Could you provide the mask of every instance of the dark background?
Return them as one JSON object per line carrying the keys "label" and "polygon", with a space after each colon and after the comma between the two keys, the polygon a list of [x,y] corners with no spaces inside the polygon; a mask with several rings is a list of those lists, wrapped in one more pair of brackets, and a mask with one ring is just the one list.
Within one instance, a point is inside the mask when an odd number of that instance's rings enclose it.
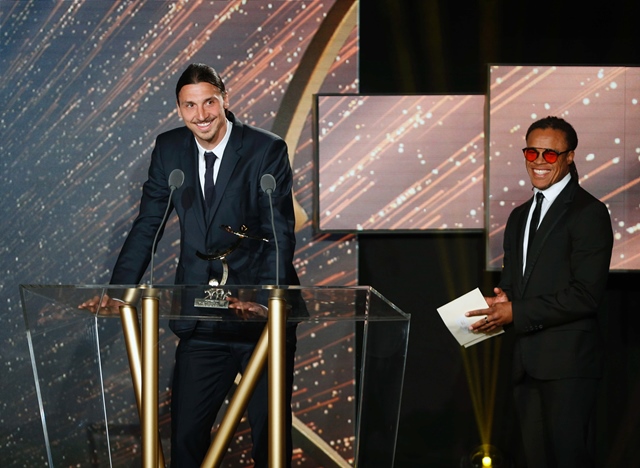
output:
{"label": "dark background", "polygon": [[[480,0],[456,2],[425,0],[363,0],[360,5],[360,93],[485,93],[487,89],[487,64],[638,65],[640,4],[631,0],[590,3],[571,1],[538,1]],[[441,323],[435,308],[478,286],[488,296],[500,275],[484,269],[485,240],[483,232],[471,233],[420,233],[359,235],[359,283],[371,285],[412,316],[407,364],[395,467],[433,466],[438,467],[469,466],[470,454],[481,441],[469,390],[478,382],[466,375],[464,362],[492,362],[499,372],[494,412],[484,412],[483,418],[492,418],[490,443],[499,449],[504,458],[502,466],[524,466],[518,455],[520,441],[509,390],[511,333],[466,349],[460,348]],[[607,367],[598,404],[597,466],[616,467],[640,466],[640,452],[635,448],[640,437],[640,333],[640,274],[636,272],[610,274],[606,300],[609,313],[602,318]]]}

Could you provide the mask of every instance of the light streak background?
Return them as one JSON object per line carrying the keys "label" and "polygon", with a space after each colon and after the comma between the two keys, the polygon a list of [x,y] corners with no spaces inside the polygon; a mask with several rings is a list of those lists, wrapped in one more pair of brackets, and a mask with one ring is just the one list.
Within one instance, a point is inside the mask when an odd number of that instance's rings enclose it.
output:
{"label": "light streak background", "polygon": [[[2,324],[0,331],[2,375],[0,386],[0,458],[3,466],[42,466],[42,438],[18,292],[18,284],[104,284],[137,209],[137,203],[156,134],[180,125],[175,109],[175,81],[189,62],[208,62],[220,72],[229,90],[231,108],[241,120],[270,130],[287,89],[308,46],[335,1],[113,1],[0,1],[0,140],[2,201],[0,211],[3,221],[0,266],[3,278],[0,293]],[[304,285],[355,285],[355,245],[351,235],[316,235],[304,214],[312,211],[312,180],[313,170],[310,116],[292,155],[300,223],[297,229],[298,248],[295,261]],[[328,72],[321,90],[328,93],[358,92],[357,67],[358,33],[354,27]],[[334,381],[320,377],[323,359],[317,355],[318,349],[299,352],[297,373],[318,372],[317,380],[310,377],[304,382],[315,382],[306,400],[323,408]],[[179,232],[173,218],[158,249],[155,278],[158,283],[172,284]],[[325,350],[332,359],[351,360],[348,343],[330,342]],[[116,447],[123,464],[132,463],[135,446]],[[115,349],[123,345],[117,335],[110,344]],[[55,360],[57,350],[52,348],[46,359]]]}
{"label": "light streak background", "polygon": [[501,66],[489,67],[489,142],[487,191],[489,199],[486,225],[488,240],[487,259],[488,269],[501,268],[503,230],[510,212],[532,196],[531,189],[521,150],[525,145],[524,136],[529,125],[538,119],[551,115],[563,117],[575,127],[579,141],[574,160],[580,176],[581,186],[608,205],[610,211],[614,233],[614,245],[611,270],[640,270],[640,68],[583,66]]}
{"label": "light streak background", "polygon": [[457,230],[480,229],[484,228],[483,189],[484,155],[484,95],[403,96],[343,96],[318,96],[317,111],[319,192],[318,225],[322,231],[358,231]]}

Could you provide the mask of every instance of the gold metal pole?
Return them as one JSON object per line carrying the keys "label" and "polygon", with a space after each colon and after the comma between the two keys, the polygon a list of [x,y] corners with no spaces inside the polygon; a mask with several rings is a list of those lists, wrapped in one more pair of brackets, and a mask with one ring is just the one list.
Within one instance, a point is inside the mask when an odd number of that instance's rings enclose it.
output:
{"label": "gold metal pole", "polygon": [[[120,306],[120,315],[125,343],[127,349],[130,371],[140,419],[142,422],[142,353],[141,336],[137,310],[134,304],[138,301],[139,291],[136,289],[128,289],[124,298],[125,303]],[[165,463],[164,456],[161,444],[158,441],[158,468],[165,468]]]}
{"label": "gold metal pole", "polygon": [[215,468],[219,467],[232,437],[244,413],[266,363],[268,350],[268,329],[266,326],[260,338],[257,343],[253,353],[237,388],[224,415],[219,428],[200,468]]}
{"label": "gold metal pole", "polygon": [[285,344],[286,316],[286,305],[283,290],[278,288],[271,291],[269,302],[268,330],[269,334],[268,385],[269,400],[268,407],[269,429],[269,467],[286,467],[285,457],[286,449],[286,440],[285,433],[287,412],[285,395],[286,379],[286,348]]}
{"label": "gold metal pole", "polygon": [[142,300],[142,427],[142,451],[144,468],[153,468],[158,467],[158,352],[159,302],[154,289],[145,290]]}
{"label": "gold metal pole", "polygon": [[139,412],[141,408],[141,379],[142,375],[141,350],[141,344],[140,331],[136,308],[128,304],[120,306],[120,314],[125,342],[128,354],[130,371]]}

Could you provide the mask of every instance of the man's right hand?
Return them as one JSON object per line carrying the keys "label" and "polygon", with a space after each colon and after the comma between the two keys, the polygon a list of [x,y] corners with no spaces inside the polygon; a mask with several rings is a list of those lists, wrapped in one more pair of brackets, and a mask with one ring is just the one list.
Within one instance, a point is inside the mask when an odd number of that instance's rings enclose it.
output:
{"label": "man's right hand", "polygon": [[488,333],[494,332],[498,328],[508,324],[513,321],[512,305],[508,298],[507,294],[500,288],[494,288],[495,297],[484,297],[490,308],[471,311],[465,313],[466,317],[484,316],[483,318],[470,325],[470,331]]}
{"label": "man's right hand", "polygon": [[78,308],[87,310],[93,313],[97,313],[100,309],[102,313],[111,314],[118,314],[120,306],[124,304],[124,302],[114,299],[110,297],[106,294],[100,296],[95,296],[79,305]]}

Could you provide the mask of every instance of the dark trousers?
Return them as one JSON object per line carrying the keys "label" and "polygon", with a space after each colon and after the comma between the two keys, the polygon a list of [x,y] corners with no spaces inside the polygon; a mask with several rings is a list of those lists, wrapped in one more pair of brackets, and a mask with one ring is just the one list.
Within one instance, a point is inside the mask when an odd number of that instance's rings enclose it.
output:
{"label": "dark trousers", "polygon": [[581,378],[552,380],[539,380],[526,376],[515,385],[514,392],[515,402],[521,428],[526,459],[528,468],[544,467],[549,468],[587,468],[595,466],[595,439],[594,422],[598,380]]}
{"label": "dark trousers", "polygon": [[[199,468],[206,454],[211,442],[210,434],[217,415],[235,379],[238,372],[244,372],[255,346],[251,343],[205,340],[195,338],[181,339],[176,350],[176,359],[173,380],[171,408],[172,425],[171,446],[171,468]],[[253,444],[252,453],[256,468],[268,468],[268,391],[267,372],[266,367],[262,374],[247,408]],[[287,369],[286,396],[287,408],[290,408],[293,380],[293,369],[295,344],[287,342]],[[291,428],[291,411],[287,411],[287,456],[289,467],[292,453]]]}

